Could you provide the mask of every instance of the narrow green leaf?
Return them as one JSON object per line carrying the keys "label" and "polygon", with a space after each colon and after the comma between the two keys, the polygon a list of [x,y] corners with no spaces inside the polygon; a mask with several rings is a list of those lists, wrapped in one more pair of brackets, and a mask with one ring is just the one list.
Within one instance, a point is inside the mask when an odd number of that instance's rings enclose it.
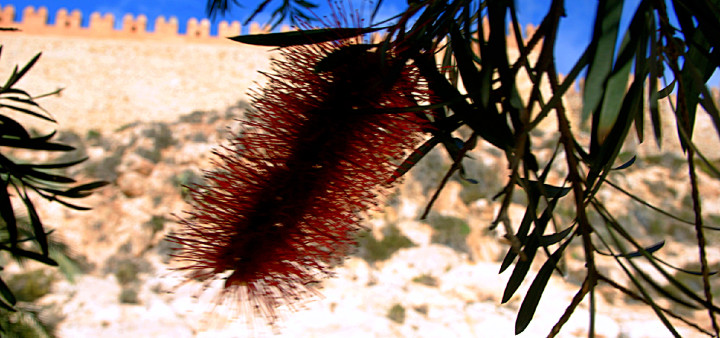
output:
{"label": "narrow green leaf", "polygon": [[494,110],[489,112],[485,111],[481,112],[479,107],[469,104],[460,93],[457,88],[451,85],[445,76],[438,71],[437,64],[431,54],[422,54],[415,57],[414,60],[422,76],[426,78],[431,90],[443,100],[451,110],[469,126],[481,137],[500,149],[507,150],[513,146],[514,142],[514,137],[507,123],[507,117],[503,114],[499,114],[492,104]]}
{"label": "narrow green leaf", "polygon": [[19,166],[30,167],[28,168],[39,169],[57,169],[70,167],[76,165],[85,161],[89,159],[88,157],[85,157],[80,159],[68,162],[57,163],[39,164],[19,164]]}
{"label": "narrow green leaf", "polygon": [[32,202],[26,194],[22,198],[24,203],[26,206],[33,230],[36,241],[40,247],[43,255],[45,256],[49,256],[48,245],[48,241],[41,221],[38,215]]}
{"label": "narrow green leaf", "polygon": [[[33,140],[35,140],[38,142],[46,142],[53,138],[57,133],[57,130],[53,130],[53,131],[46,135],[33,138]],[[74,150],[74,149],[75,148],[71,149]]]}
{"label": "narrow green leaf", "polygon": [[[649,84],[648,88],[649,92],[649,111],[656,143],[659,149],[662,144],[662,126],[658,104],[658,92],[657,88],[660,76],[662,72],[662,62],[659,50],[658,34],[655,32],[649,34],[650,40],[650,44],[649,49],[650,53],[649,62]],[[649,18],[650,22],[650,27],[656,27],[655,16],[651,15]]]}
{"label": "narrow green leaf", "polygon": [[4,281],[0,277],[0,293],[6,302],[11,305],[15,305],[17,301],[15,297],[12,292]]}
{"label": "narrow green leaf", "polygon": [[0,188],[0,215],[5,223],[11,247],[15,247],[17,245],[18,233],[17,223],[8,191],[9,179],[3,179]]}
{"label": "narrow green leaf", "polygon": [[30,177],[34,179],[51,182],[58,183],[63,183],[67,184],[76,182],[74,179],[58,175],[51,174],[39,171],[27,167],[26,171],[25,176]]}
{"label": "narrow green leaf", "polygon": [[[630,30],[631,34],[638,34],[637,43],[635,50],[635,61],[633,77],[644,79],[650,75],[649,70],[651,63],[648,57],[649,40],[654,39],[653,35],[655,34],[656,28],[654,25],[654,13],[652,8],[647,6],[640,6],[636,16],[638,20],[634,26]],[[643,143],[645,134],[644,121],[644,114],[635,114],[634,124],[639,143]],[[644,105],[646,100],[640,100],[641,111],[645,111]]]}
{"label": "narrow green leaf", "polygon": [[0,108],[6,108],[20,112],[26,114],[43,119],[44,120],[51,122],[56,123],[56,121],[50,117],[44,115],[31,110],[26,108],[20,107],[14,105],[0,104]]}
{"label": "narrow green leaf", "polygon": [[525,259],[518,260],[508,281],[504,290],[501,302],[502,304],[506,303],[510,300],[522,283],[527,275],[539,247],[539,242],[538,237],[530,235],[522,251],[524,255]]}
{"label": "narrow green leaf", "polygon": [[567,228],[560,232],[548,235],[544,235],[541,237],[539,242],[541,246],[546,247],[557,243],[564,239],[574,228],[573,226]]}
{"label": "narrow green leaf", "polygon": [[538,272],[533,282],[530,286],[526,295],[519,309],[515,324],[515,333],[516,335],[522,332],[526,329],[533,317],[545,288],[552,274],[561,258],[562,254],[567,246],[571,242],[571,238],[562,244],[546,261]]}
{"label": "narrow green leaf", "polygon": [[42,53],[39,53],[33,57],[19,72],[16,67],[11,76],[3,87],[10,88],[16,84],[34,65],[40,57]]}
{"label": "narrow green leaf", "polygon": [[75,210],[84,211],[91,210],[91,208],[82,206],[75,205],[68,202],[62,200],[58,198],[54,198],[53,200],[67,207]]}
{"label": "narrow green leaf", "polygon": [[677,79],[673,79],[671,83],[669,85],[657,92],[657,99],[661,99],[665,98],[671,94],[673,92]]}
{"label": "narrow green leaf", "polygon": [[[528,201],[526,210],[515,237],[522,245],[527,244],[527,236],[530,230],[530,226],[535,220],[537,216],[536,215],[537,204],[539,200],[539,194],[528,195]],[[510,247],[501,264],[499,273],[503,273],[512,263],[518,255],[517,250],[521,249],[519,248]]]}
{"label": "narrow green leaf", "polygon": [[552,217],[553,211],[559,198],[555,198],[550,201],[540,217],[534,221],[535,226],[527,241],[522,251],[525,258],[524,260],[519,260],[516,265],[503,293],[502,303],[508,302],[517,290],[527,274],[537,252],[537,250],[541,245],[542,234],[544,233],[548,223]]}
{"label": "narrow green leaf", "polygon": [[391,184],[392,183],[401,177],[407,172],[416,164],[430,151],[440,142],[440,136],[435,136],[430,139],[414,150],[398,167],[393,173],[391,177],[386,183]]}
{"label": "narrow green leaf", "polygon": [[[626,258],[630,258],[641,257],[645,255],[641,252],[643,251],[638,250],[633,252],[614,255],[606,253],[604,253],[600,251],[595,251],[599,254],[607,256],[612,256]],[[649,247],[643,249],[646,253],[651,254],[657,251],[663,247],[665,243],[665,241],[663,240]]]}
{"label": "narrow green leaf", "polygon": [[605,84],[611,72],[614,58],[614,54],[623,4],[624,0],[603,0],[598,2],[598,8],[595,21],[593,36],[591,44],[592,54],[583,92],[583,100],[582,121],[586,121],[590,114],[598,108],[602,99],[605,94]]}
{"label": "narrow green leaf", "polygon": [[470,37],[463,36],[458,26],[457,25],[453,25],[450,32],[450,40],[457,64],[457,68],[462,77],[464,87],[466,88],[469,95],[471,95],[475,102],[480,102],[482,98],[475,96],[488,89],[482,87],[480,73],[477,68],[474,61],[474,53],[471,48]]}
{"label": "narrow green leaf", "polygon": [[[6,310],[10,312],[16,312],[17,310],[13,307],[1,299],[0,300],[0,308],[4,308]],[[5,333],[5,332],[1,326],[0,329],[0,333]]]}
{"label": "narrow green leaf", "polygon": [[58,266],[57,262],[49,257],[30,251],[19,248],[12,248],[5,246],[7,245],[0,244],[0,250],[4,250],[9,252],[13,255],[30,259],[46,264],[50,266]]}
{"label": "narrow green leaf", "polygon": [[598,124],[592,128],[595,132],[598,144],[602,145],[610,131],[614,126],[618,118],[626,91],[630,72],[632,65],[632,56],[625,58],[622,56],[631,55],[629,49],[633,47],[629,31],[623,41],[621,48],[621,54],[618,59],[615,70],[608,80],[604,89],[604,94],[599,112],[598,118],[592,122]]}
{"label": "narrow green leaf", "polygon": [[32,98],[32,96],[26,91],[21,89],[15,88],[6,88],[0,87],[0,99],[3,99],[8,97],[12,95],[13,96],[18,95],[23,96],[28,98]]}
{"label": "narrow green leaf", "polygon": [[4,146],[16,148],[31,149],[37,150],[54,151],[71,151],[76,149],[74,147],[62,144],[46,142],[35,138],[27,140],[23,140],[8,138],[0,137],[0,146]]}
{"label": "narrow green leaf", "polygon": [[[706,38],[702,30],[696,28],[695,23],[698,18],[694,16],[681,4],[676,0],[672,1],[680,25],[687,49],[683,56],[684,60],[680,75],[679,75],[684,96],[684,107],[678,110],[687,113],[687,124],[689,127],[688,138],[692,139],[693,131],[697,109],[702,89],[716,69],[718,65],[709,59],[710,51],[711,47]],[[688,143],[683,139],[681,139],[681,145],[683,150],[688,149]],[[682,129],[682,124],[678,122],[677,127]],[[685,117],[679,117],[679,121],[685,120]],[[715,31],[711,34],[716,35]]]}
{"label": "narrow green leaf", "polygon": [[616,167],[611,170],[622,170],[627,168],[631,166],[635,163],[637,157],[635,156],[633,156],[630,160],[617,167]]}
{"label": "narrow green leaf", "polygon": [[29,139],[30,135],[21,124],[11,118],[0,114],[0,136],[7,137],[12,137],[20,139]]}
{"label": "narrow green leaf", "polygon": [[621,120],[617,121],[606,138],[604,144],[600,145],[596,143],[591,144],[591,153],[590,170],[587,175],[586,183],[588,187],[593,187],[588,194],[588,197],[593,196],[599,188],[601,184],[596,184],[598,179],[602,182],[610,171],[610,169],[621,149],[634,119],[637,114],[642,114],[642,80],[635,79],[623,101],[621,109],[623,112]]}
{"label": "narrow green leaf", "polygon": [[108,185],[111,182],[103,181],[97,181],[93,182],[74,187],[64,192],[62,196],[73,198],[85,197],[92,193],[92,191]]}
{"label": "narrow green leaf", "polygon": [[[522,184],[527,185],[524,187],[527,193],[532,196],[536,195],[539,196],[544,196],[550,198],[559,198],[564,196],[568,194],[572,189],[568,187],[559,187],[547,184],[541,184],[535,180],[528,180]],[[517,185],[520,185],[519,181]]]}
{"label": "narrow green leaf", "polygon": [[36,107],[42,110],[42,109],[31,97],[30,99],[17,97],[13,96],[4,96],[6,97],[2,97],[2,99],[8,100],[19,103],[26,104],[31,106]]}
{"label": "narrow green leaf", "polygon": [[299,45],[315,44],[330,41],[340,40],[349,38],[386,29],[386,27],[377,27],[375,28],[326,28],[307,30],[276,33],[246,35],[242,35],[228,38],[231,40],[251,45],[283,47]]}

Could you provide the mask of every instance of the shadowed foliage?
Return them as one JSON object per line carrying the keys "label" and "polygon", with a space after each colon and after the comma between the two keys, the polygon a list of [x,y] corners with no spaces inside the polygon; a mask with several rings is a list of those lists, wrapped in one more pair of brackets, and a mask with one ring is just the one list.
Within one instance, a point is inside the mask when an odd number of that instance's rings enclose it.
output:
{"label": "shadowed foliage", "polygon": [[[401,177],[435,147],[445,150],[453,163],[441,177],[422,218],[427,216],[440,191],[454,174],[471,183],[463,165],[467,153],[481,143],[504,153],[509,175],[495,199],[499,204],[492,228],[503,226],[510,244],[499,271],[512,271],[501,300],[508,302],[526,279],[532,279],[518,310],[515,332],[522,333],[531,321],[551,275],[564,273],[561,261],[569,244],[580,246],[586,270],[579,290],[549,334],[557,335],[581,302],[587,299],[591,315],[588,327],[589,336],[594,335],[596,287],[601,283],[649,306],[673,336],[680,336],[674,324],[680,322],[712,337],[720,334],[711,278],[715,273],[708,262],[706,232],[719,230],[703,218],[699,172],[718,178],[720,171],[692,141],[697,115],[707,113],[716,130],[720,132],[720,113],[706,83],[720,64],[720,1],[641,0],[631,15],[626,29],[621,29],[620,22],[625,0],[599,0],[594,19],[586,21],[593,27],[593,37],[567,75],[560,77],[555,66],[556,35],[565,15],[565,0],[550,0],[544,19],[536,30],[523,34],[514,1],[500,0],[411,1],[391,20],[377,25],[373,18],[384,1],[378,0],[367,28],[384,28],[384,37],[378,42],[327,56],[326,62],[357,65],[358,56],[373,52],[379,60],[363,59],[365,65],[375,62],[382,70],[383,56],[392,51],[398,62],[415,66],[433,93],[434,101],[396,109],[372,108],[366,114],[433,111],[426,141],[398,165],[392,180]],[[617,159],[626,140],[634,138],[640,143],[648,139],[659,145],[665,134],[674,134],[682,148],[682,161],[687,164],[689,194],[686,202],[688,214],[680,217],[634,197],[632,192],[614,183],[615,173],[633,166],[636,157]],[[698,250],[693,271],[669,266],[659,256],[667,240],[656,242],[636,236],[627,223],[604,204],[598,193],[605,190],[631,197],[664,217],[689,224]],[[261,45],[287,46],[299,43],[315,44],[333,40],[332,27],[317,30],[236,37],[236,41]],[[564,98],[584,73],[580,120],[589,127],[589,137],[579,137],[581,130],[574,130]],[[541,156],[541,148],[532,147],[539,123],[550,119],[557,127],[558,140],[551,146],[551,156]],[[597,267],[600,256],[611,259],[627,277],[631,287],[620,284]],[[706,321],[680,314],[659,304],[658,296],[670,303],[706,311]],[[662,130],[659,104],[668,101],[675,130]],[[292,5],[310,9],[315,4],[280,1],[273,18],[286,18]],[[519,194],[527,208],[522,219],[510,220],[509,206]],[[528,95],[520,95],[517,84],[520,74],[528,77],[532,85]],[[227,10],[226,1],[209,1],[209,10]],[[677,272],[698,276],[691,289],[686,278],[678,278]],[[456,131],[464,125],[473,132],[460,139]],[[267,0],[258,7],[253,16],[276,2]],[[517,48],[518,59],[509,57],[508,49]],[[555,217],[560,200],[563,204],[561,217]],[[541,268],[536,273],[528,274],[533,263]],[[336,34],[347,34],[347,28],[340,27]],[[296,40],[305,33],[307,39]]]}

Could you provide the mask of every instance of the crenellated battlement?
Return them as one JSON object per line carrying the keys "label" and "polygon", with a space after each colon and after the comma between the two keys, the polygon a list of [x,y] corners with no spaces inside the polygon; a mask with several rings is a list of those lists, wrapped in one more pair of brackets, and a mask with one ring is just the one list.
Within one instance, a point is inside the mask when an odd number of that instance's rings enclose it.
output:
{"label": "crenellated battlement", "polygon": [[[92,12],[88,18],[78,10],[59,9],[51,24],[47,8],[24,7],[20,17],[12,5],[0,6],[0,27],[17,27],[21,32],[0,32],[0,41],[3,45],[3,57],[0,64],[0,80],[6,77],[1,72],[12,70],[14,66],[24,64],[41,50],[44,55],[32,74],[36,80],[23,79],[28,90],[34,93],[41,93],[64,87],[62,100],[50,100],[44,106],[68,127],[80,130],[92,129],[110,131],[124,124],[136,121],[174,121],[178,115],[195,110],[221,110],[249,97],[245,95],[255,82],[264,80],[257,70],[268,71],[272,49],[236,43],[222,37],[264,32],[256,22],[243,31],[240,23],[223,21],[212,27],[209,19],[189,19],[185,24],[174,17],[149,18],[145,15],[125,15],[119,18],[107,13]],[[525,71],[518,74],[518,91],[528,93],[532,85]],[[513,60],[519,56],[514,35],[507,38],[509,57]],[[535,29],[531,24],[524,27],[524,38],[531,36]],[[372,38],[376,41],[382,37],[377,32]],[[489,32],[489,24],[485,22],[485,33]],[[549,93],[549,86],[545,85],[543,91]],[[179,33],[184,24],[185,33]],[[535,59],[535,50],[529,59]]]}
{"label": "crenellated battlement", "polygon": [[[198,42],[227,42],[222,37],[236,36],[243,33],[240,23],[236,21],[229,22],[221,21],[218,25],[217,36],[211,34],[211,22],[206,19],[199,20],[194,18],[189,19],[186,24],[186,34],[179,33],[180,24],[177,18],[160,16],[155,19],[153,31],[148,31],[148,18],[144,15],[134,16],[128,13],[121,18],[121,29],[115,29],[115,23],[116,19],[113,14],[107,13],[103,14],[96,12],[91,13],[89,19],[87,28],[82,26],[83,14],[78,10],[69,11],[63,8],[56,13],[54,23],[50,23],[47,8],[43,7],[36,8],[29,6],[22,10],[22,16],[16,20],[16,9],[13,5],[0,6],[0,27],[12,27],[20,29],[23,33],[49,35],[72,36],[94,38],[114,38],[180,40],[190,40]],[[253,22],[249,28],[249,33],[260,33],[268,30]]]}

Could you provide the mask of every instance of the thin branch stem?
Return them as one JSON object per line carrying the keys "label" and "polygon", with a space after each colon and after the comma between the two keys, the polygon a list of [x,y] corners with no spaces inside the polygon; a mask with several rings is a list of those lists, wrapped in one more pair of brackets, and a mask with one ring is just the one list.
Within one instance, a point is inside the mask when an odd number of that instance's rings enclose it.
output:
{"label": "thin branch stem", "polygon": [[697,176],[694,163],[694,150],[688,147],[687,154],[687,160],[689,167],[689,171],[692,192],[693,208],[695,215],[695,227],[699,253],[703,283],[703,287],[706,299],[710,306],[708,313],[716,336],[720,335],[720,331],[715,314],[712,309],[713,301],[713,297],[709,279],[710,273],[707,259],[706,246],[706,240],[704,234],[702,215]]}
{"label": "thin branch stem", "polygon": [[[631,298],[637,301],[650,305],[646,299],[625,287],[617,283],[611,279],[599,273],[598,276],[598,280],[607,283],[612,287],[616,289],[625,294]],[[667,315],[688,325],[699,331],[708,335],[709,336],[715,336],[711,332],[704,329],[695,323],[689,321],[683,317],[674,313],[673,311],[657,306],[661,311]]]}
{"label": "thin branch stem", "polygon": [[[580,174],[580,166],[575,153],[575,146],[574,137],[570,129],[570,124],[568,119],[562,102],[558,102],[553,108],[555,109],[558,122],[558,129],[560,132],[560,141],[563,145],[565,151],[568,171],[567,180],[570,182],[575,200],[576,212],[576,220],[578,224],[578,231],[582,239],[585,256],[587,271],[586,278],[582,288],[576,297],[581,300],[587,292],[592,292],[597,282],[597,274],[594,256],[594,247],[591,239],[592,227],[587,216],[586,210],[584,182]],[[554,62],[547,63],[547,73],[551,88],[554,94],[558,92],[560,88]],[[591,315],[589,333],[594,332],[594,308],[590,308],[590,317]],[[560,5],[555,10],[561,10],[563,6],[562,1],[556,2],[554,0],[553,5]],[[557,328],[558,332],[564,323],[561,319],[551,333]],[[569,307],[567,311],[573,312],[576,307]]]}
{"label": "thin branch stem", "polygon": [[585,279],[580,289],[575,295],[561,317],[558,321],[553,327],[547,337],[555,337],[560,331],[563,325],[568,321],[570,317],[574,312],[592,287],[590,284],[590,280],[588,275]]}

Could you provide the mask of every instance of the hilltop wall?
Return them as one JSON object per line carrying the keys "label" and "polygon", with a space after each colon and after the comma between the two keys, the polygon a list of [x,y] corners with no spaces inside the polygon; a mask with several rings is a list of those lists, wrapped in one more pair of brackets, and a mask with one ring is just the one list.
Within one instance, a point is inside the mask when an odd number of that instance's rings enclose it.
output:
{"label": "hilltop wall", "polygon": [[[50,24],[47,8],[43,7],[36,8],[29,6],[23,9],[21,19],[16,21],[17,11],[11,4],[4,7],[0,6],[0,27],[12,27],[20,29],[24,34],[34,34],[68,36],[91,38],[140,39],[175,40],[189,42],[216,43],[225,43],[229,42],[223,38],[242,34],[240,22],[236,21],[229,22],[221,21],[218,26],[217,36],[210,35],[211,22],[206,19],[198,20],[194,18],[189,19],[186,24],[186,30],[184,34],[179,33],[179,20],[174,17],[167,18],[160,16],[155,19],[154,31],[150,32],[147,28],[148,18],[144,15],[134,16],[130,14],[124,15],[121,22],[121,29],[115,29],[115,17],[109,13],[103,14],[96,12],[90,14],[88,27],[82,27],[82,13],[78,10],[69,11],[61,8],[56,14],[54,23]],[[249,33],[257,33],[264,30],[258,23],[252,23],[249,27]]]}
{"label": "hilltop wall", "polygon": [[[18,12],[12,5],[0,6],[0,27],[17,27],[21,32],[0,32],[0,42],[3,46],[0,62],[0,81],[4,80],[16,65],[23,65],[39,52],[43,53],[40,60],[19,85],[35,96],[63,87],[62,97],[49,97],[39,101],[58,121],[61,129],[72,129],[83,132],[93,129],[102,132],[109,132],[129,123],[140,121],[174,121],[179,116],[197,110],[222,110],[248,98],[248,91],[264,79],[257,70],[268,70],[271,56],[270,49],[239,44],[222,37],[243,34],[239,22],[219,22],[216,37],[210,34],[211,28],[208,20],[190,19],[186,24],[186,33],[180,34],[178,19],[159,17],[155,19],[154,32],[147,29],[148,18],[143,15],[124,15],[120,29],[115,29],[115,18],[110,14],[91,13],[86,27],[82,27],[83,12],[61,9],[56,13],[54,23],[49,22],[47,9],[28,7]],[[258,33],[264,30],[257,24],[251,24],[247,33]],[[526,35],[530,35],[534,29],[528,25]],[[514,39],[507,39],[512,49]],[[511,57],[517,57],[517,52],[511,51]]]}
{"label": "hilltop wall", "polygon": [[[28,8],[22,11],[23,17],[14,21],[15,9],[11,6],[0,7],[0,27],[17,27],[21,32],[0,32],[0,42],[3,46],[0,58],[0,81],[5,81],[15,65],[24,66],[36,53],[43,52],[40,60],[18,85],[33,95],[39,95],[64,87],[61,97],[49,97],[39,100],[42,106],[56,118],[61,129],[72,129],[83,132],[93,129],[102,132],[109,132],[129,123],[140,121],[174,121],[179,116],[197,110],[223,110],[243,100],[248,100],[247,93],[254,83],[263,79],[257,70],[268,70],[271,53],[269,49],[239,44],[224,38],[210,35],[209,21],[188,20],[186,34],[178,34],[178,20],[157,18],[154,33],[146,30],[147,19],[141,15],[136,18],[125,16],[121,30],[113,30],[113,15],[90,14],[89,27],[80,27],[81,12],[58,11],[55,24],[49,24],[47,10]],[[221,22],[218,28],[219,36],[241,34],[240,24]],[[259,25],[253,24],[249,32],[260,32]]]}
{"label": "hilltop wall", "polygon": [[[217,28],[218,36],[211,35],[210,23],[206,20],[189,19],[185,34],[180,34],[178,19],[156,18],[153,33],[147,30],[147,19],[144,15],[124,17],[120,29],[115,29],[113,15],[91,13],[87,27],[81,27],[82,12],[61,10],[55,15],[55,23],[49,23],[47,9],[24,8],[21,18],[12,6],[0,6],[0,27],[18,27],[20,32],[0,32],[0,42],[3,46],[0,58],[0,81],[6,80],[15,65],[23,65],[39,52],[43,53],[38,63],[18,85],[35,96],[63,88],[62,96],[44,98],[39,102],[58,120],[59,126],[47,126],[65,130],[111,132],[132,122],[175,121],[179,116],[198,110],[214,110],[221,111],[242,101],[248,101],[248,92],[265,79],[257,71],[269,69],[271,49],[238,44],[222,37],[243,34],[239,22],[220,22]],[[699,145],[706,154],[713,154],[712,158],[720,158],[717,151],[720,144],[712,123],[706,113],[700,113],[696,123],[695,140],[703,140]],[[667,105],[663,103],[663,151],[679,150],[673,117]],[[578,111],[582,103],[579,93],[574,89],[564,98],[570,111]],[[520,72],[517,85],[522,96],[527,97],[532,86],[525,72]],[[556,124],[552,115],[539,126],[543,130],[554,133]],[[519,56],[513,38],[508,38],[509,58],[514,59]],[[644,144],[650,153],[658,151],[653,141]],[[262,32],[259,25],[252,24],[247,33]],[[543,87],[543,97],[551,97],[548,84]],[[651,139],[650,122],[646,121],[646,138]],[[530,36],[535,29],[528,25],[524,36]],[[578,114],[574,114],[574,127],[578,128]]]}
{"label": "hilltop wall", "polygon": [[[49,22],[47,9],[28,7],[18,12],[12,5],[0,6],[0,27],[17,27],[21,32],[0,32],[0,43],[4,46],[0,60],[0,80],[5,79],[15,65],[23,65],[39,52],[43,52],[41,59],[19,85],[35,95],[63,88],[62,97],[48,97],[40,103],[55,116],[63,129],[75,129],[81,132],[92,129],[107,132],[136,121],[173,121],[180,115],[197,110],[221,110],[247,98],[247,91],[262,79],[257,70],[269,70],[270,49],[239,44],[222,37],[243,34],[239,22],[219,22],[216,36],[211,35],[210,21],[191,19],[186,23],[186,33],[180,35],[178,19],[159,17],[155,19],[154,32],[147,29],[148,18],[143,15],[124,15],[120,29],[115,29],[115,19],[111,14],[91,13],[86,27],[82,27],[83,12],[61,9],[56,13],[54,23]],[[247,34],[263,32],[259,24],[250,24]],[[531,35],[531,25],[526,33]]]}

